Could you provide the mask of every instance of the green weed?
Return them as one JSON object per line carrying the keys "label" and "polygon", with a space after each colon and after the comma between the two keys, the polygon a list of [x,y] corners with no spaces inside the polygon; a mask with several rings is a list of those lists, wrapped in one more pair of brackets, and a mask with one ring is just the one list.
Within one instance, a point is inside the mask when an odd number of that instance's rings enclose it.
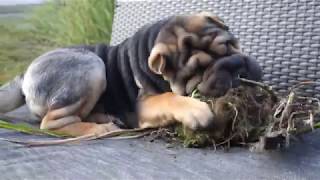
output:
{"label": "green weed", "polygon": [[110,41],[114,9],[114,0],[61,0],[57,1],[50,1],[38,8],[36,8],[32,19],[32,23],[35,27],[35,32],[47,40],[59,45],[89,44],[102,43],[107,43]]}

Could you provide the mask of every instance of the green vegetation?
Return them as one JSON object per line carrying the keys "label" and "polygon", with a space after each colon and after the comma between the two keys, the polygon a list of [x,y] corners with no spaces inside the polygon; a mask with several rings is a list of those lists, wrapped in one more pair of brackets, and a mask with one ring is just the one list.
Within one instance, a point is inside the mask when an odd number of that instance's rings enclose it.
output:
{"label": "green vegetation", "polygon": [[23,133],[37,135],[47,135],[55,137],[68,137],[68,135],[60,133],[58,133],[46,130],[41,130],[38,128],[33,127],[27,124],[22,123],[14,124],[16,123],[11,123],[4,121],[0,120],[0,128],[4,128],[7,129],[12,130]]}
{"label": "green vegetation", "polygon": [[35,6],[8,6],[4,7],[0,6],[0,85],[23,71],[31,61],[44,52],[58,47],[76,44],[93,44],[103,42],[108,43],[110,39],[112,24],[114,9],[114,0],[49,0],[46,4]]}
{"label": "green vegetation", "polygon": [[[31,61],[44,52],[58,47],[76,44],[83,44],[108,43],[110,39],[112,27],[114,0],[49,0],[46,4],[36,6],[32,5],[10,6],[0,6],[0,84],[2,84],[24,71]],[[66,135],[40,130],[26,124],[15,124],[0,120],[0,128],[3,128],[30,134],[41,134],[59,137]]]}
{"label": "green vegetation", "polygon": [[0,84],[12,78],[23,71],[30,62],[39,55],[51,47],[47,42],[40,38],[36,36],[32,31],[32,26],[27,22],[25,18],[21,17],[0,17]]}
{"label": "green vegetation", "polygon": [[36,9],[31,22],[35,25],[37,34],[54,43],[60,45],[87,44],[91,44],[103,42],[108,43],[110,39],[114,9],[114,0],[61,0],[57,1],[50,1],[42,7]]}

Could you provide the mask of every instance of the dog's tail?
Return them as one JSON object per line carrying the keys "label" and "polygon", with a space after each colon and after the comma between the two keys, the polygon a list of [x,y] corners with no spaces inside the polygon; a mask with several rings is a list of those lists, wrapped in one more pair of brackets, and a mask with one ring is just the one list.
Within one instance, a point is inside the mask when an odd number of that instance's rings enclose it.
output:
{"label": "dog's tail", "polygon": [[16,76],[14,79],[0,87],[0,113],[5,113],[13,110],[25,104],[25,99],[22,90],[23,75],[18,75],[20,76]]}

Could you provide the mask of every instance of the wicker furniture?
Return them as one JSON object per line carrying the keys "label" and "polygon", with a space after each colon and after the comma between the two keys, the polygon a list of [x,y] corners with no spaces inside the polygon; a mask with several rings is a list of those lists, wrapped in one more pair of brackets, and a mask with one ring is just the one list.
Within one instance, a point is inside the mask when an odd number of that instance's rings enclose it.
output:
{"label": "wicker furniture", "polygon": [[[146,0],[142,1],[132,0],[118,0],[113,29],[112,44],[117,44],[135,32],[140,27],[145,24],[171,15],[180,14],[186,14],[194,12],[205,11],[213,12],[223,18],[230,27],[232,32],[240,39],[244,51],[258,60],[263,67],[264,71],[264,81],[274,87],[279,92],[286,92],[287,89],[296,83],[301,81],[310,80],[316,81],[320,80],[320,0]],[[319,85],[306,88],[303,92],[320,97],[320,82]]]}

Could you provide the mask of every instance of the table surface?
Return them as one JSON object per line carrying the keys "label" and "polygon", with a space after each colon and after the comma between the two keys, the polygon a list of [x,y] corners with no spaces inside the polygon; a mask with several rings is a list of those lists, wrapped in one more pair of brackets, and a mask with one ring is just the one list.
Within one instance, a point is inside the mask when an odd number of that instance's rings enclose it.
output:
{"label": "table surface", "polygon": [[[21,179],[75,179],[79,180],[84,179],[196,179],[319,179],[320,173],[320,144],[319,140],[320,135],[320,131],[316,131],[303,137],[302,141],[294,142],[289,149],[278,151],[259,153],[254,153],[250,152],[245,148],[232,148],[228,153],[221,150],[216,151],[205,149],[196,149],[176,147],[172,148],[167,148],[164,142],[158,141],[154,142],[150,142],[144,139],[118,140],[99,140],[77,144],[43,147],[34,147],[30,148],[10,143],[4,141],[0,141],[0,179],[12,179],[16,180]],[[26,139],[43,139],[46,137],[33,136],[5,130],[0,130],[0,137]],[[17,115],[22,115],[22,113],[14,113]]]}

